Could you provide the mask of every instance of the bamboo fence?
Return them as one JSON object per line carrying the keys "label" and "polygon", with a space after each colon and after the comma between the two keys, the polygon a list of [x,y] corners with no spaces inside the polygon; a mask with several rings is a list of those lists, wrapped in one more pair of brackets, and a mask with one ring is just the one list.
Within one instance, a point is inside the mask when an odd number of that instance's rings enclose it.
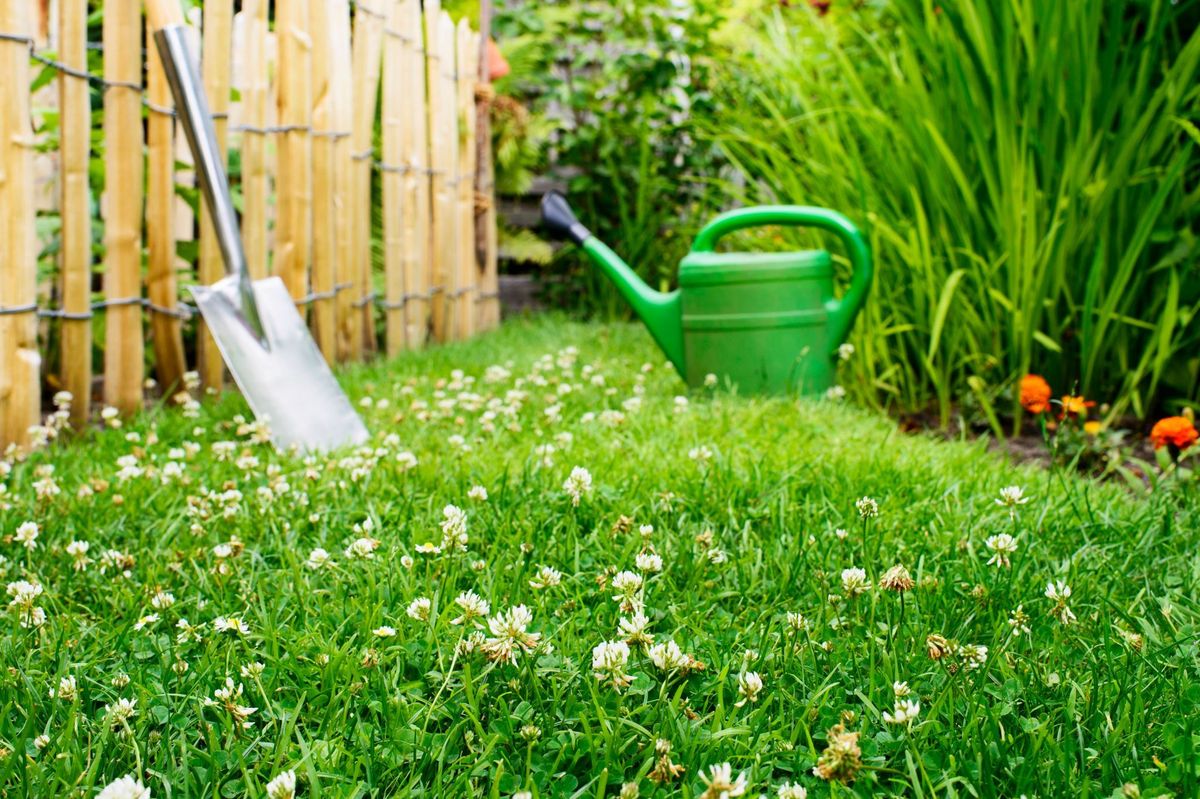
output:
{"label": "bamboo fence", "polygon": [[[356,361],[375,351],[378,324],[388,355],[485,331],[499,323],[485,38],[428,0],[246,0],[206,0],[202,19],[191,19],[219,141],[230,163],[241,163],[230,182],[241,201],[243,240],[252,275],[283,277],[328,361]],[[88,41],[87,0],[52,0],[47,4],[0,2],[0,262],[0,450],[29,443],[52,391],[70,391],[72,424],[87,425],[99,402],[132,414],[157,396],[171,399],[184,388],[190,368],[209,390],[220,390],[225,378],[220,356],[188,300],[187,286],[215,282],[225,271],[206,209],[194,220],[184,196],[192,181],[166,78],[138,0],[105,0],[101,41]],[[96,185],[90,95],[95,86],[103,100],[103,185]],[[39,172],[50,171],[55,189],[45,202],[36,198]],[[38,216],[57,216],[57,233],[38,236]],[[54,70],[58,78],[32,95],[41,70]],[[88,50],[103,51],[89,71]]]}

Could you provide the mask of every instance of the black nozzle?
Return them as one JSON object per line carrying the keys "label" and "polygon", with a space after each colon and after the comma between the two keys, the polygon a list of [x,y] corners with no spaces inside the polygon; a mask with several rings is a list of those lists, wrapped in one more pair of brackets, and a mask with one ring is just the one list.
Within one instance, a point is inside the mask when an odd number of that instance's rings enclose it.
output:
{"label": "black nozzle", "polygon": [[577,244],[581,244],[592,235],[588,229],[580,223],[564,196],[557,192],[552,191],[544,195],[541,202],[541,211],[543,223],[549,231],[559,237],[569,239]]}

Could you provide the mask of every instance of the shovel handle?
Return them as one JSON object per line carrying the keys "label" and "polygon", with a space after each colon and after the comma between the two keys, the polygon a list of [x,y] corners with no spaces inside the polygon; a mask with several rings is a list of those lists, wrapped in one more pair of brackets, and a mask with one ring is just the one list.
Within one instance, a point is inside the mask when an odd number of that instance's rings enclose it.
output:
{"label": "shovel handle", "polygon": [[172,25],[184,25],[184,17],[178,0],[145,0],[146,13],[152,29],[156,31]]}
{"label": "shovel handle", "polygon": [[238,220],[228,184],[223,155],[220,150],[198,66],[188,41],[188,29],[183,25],[178,0],[147,0],[147,8],[154,31],[154,38],[175,103],[178,117],[193,155],[200,186],[227,272],[236,279],[242,314],[249,327],[266,347],[267,339],[258,308],[241,240]]}

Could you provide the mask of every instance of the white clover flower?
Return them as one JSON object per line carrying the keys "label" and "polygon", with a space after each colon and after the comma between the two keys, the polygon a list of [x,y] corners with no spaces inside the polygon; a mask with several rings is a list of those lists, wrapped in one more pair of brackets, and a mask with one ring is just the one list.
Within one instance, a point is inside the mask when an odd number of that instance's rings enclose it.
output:
{"label": "white clover flower", "polygon": [[844,399],[847,393],[845,388],[840,385],[834,385],[825,390],[824,397],[826,400],[836,402]]}
{"label": "white clover flower", "polygon": [[73,702],[77,695],[77,685],[76,680],[72,675],[61,677],[57,689],[52,688],[49,693],[51,698],[57,698],[62,702]]}
{"label": "white clover flower", "polygon": [[143,785],[141,781],[130,775],[126,775],[108,784],[97,794],[96,799],[151,799],[151,793],[149,788]]}
{"label": "white clover flower", "polygon": [[397,633],[396,628],[386,625],[379,626],[372,631],[375,636],[383,638],[390,637],[394,637]]}
{"label": "white clover flower", "polygon": [[1030,618],[1023,609],[1023,605],[1019,604],[1016,609],[1011,612],[1007,622],[1014,635],[1031,635]]}
{"label": "white clover flower", "polygon": [[311,550],[305,562],[306,567],[311,570],[317,570],[332,565],[332,561],[328,552],[319,546]]}
{"label": "white clover flower", "polygon": [[864,496],[857,500],[855,505],[861,519],[867,519],[878,516],[879,510],[878,504],[876,500],[868,496]]}
{"label": "white clover flower", "polygon": [[37,544],[36,540],[39,535],[39,528],[37,524],[31,521],[26,521],[19,526],[13,537],[16,542],[22,545],[26,549],[31,551],[37,548]]}
{"label": "white clover flower", "polygon": [[467,518],[464,510],[452,504],[447,504],[443,509],[443,519],[441,526],[443,537],[441,544],[441,549],[447,552],[456,551],[466,551],[469,540],[467,530]]}
{"label": "white clover flower", "polygon": [[756,672],[745,672],[738,677],[738,691],[741,698],[735,703],[735,707],[741,707],[748,703],[752,703],[757,701],[764,685],[761,675]]}
{"label": "white clover flower", "polygon": [[625,570],[617,573],[612,579],[611,584],[613,589],[619,593],[612,596],[614,601],[619,602],[622,610],[626,612],[632,612],[641,608],[641,604],[638,593],[643,583],[643,578],[635,572]]}
{"label": "white clover flower", "polygon": [[993,553],[986,565],[995,565],[999,567],[1007,567],[1011,566],[1010,557],[1018,550],[1017,539],[1008,533],[1003,533],[990,536],[985,540],[985,546]]}
{"label": "white clover flower", "polygon": [[377,549],[380,543],[377,539],[363,536],[356,539],[347,546],[344,551],[344,555],[349,559],[373,559],[375,550]]}
{"label": "white clover flower", "polygon": [[486,502],[489,496],[486,488],[481,485],[474,485],[468,492],[468,498],[475,501]]}
{"label": "white clover flower", "polygon": [[432,600],[426,597],[417,597],[408,606],[406,610],[406,615],[415,620],[420,621],[428,621],[432,607]]}
{"label": "white clover flower", "polygon": [[243,678],[250,679],[260,678],[265,670],[265,666],[262,662],[254,661],[241,666],[240,673]]}
{"label": "white clover flower", "polygon": [[529,580],[529,585],[535,589],[543,589],[557,586],[561,584],[562,576],[560,572],[552,567],[548,566],[541,566],[534,578]]}
{"label": "white clover flower", "polygon": [[906,697],[911,694],[911,689],[906,681],[893,681],[893,693],[896,698],[901,698]]}
{"label": "white clover flower", "polygon": [[563,490],[571,498],[573,506],[578,506],[584,496],[592,492],[592,476],[588,470],[582,467],[576,466],[572,470],[563,485]]}
{"label": "white clover flower", "polygon": [[647,651],[647,655],[656,668],[663,671],[672,671],[684,668],[688,665],[689,659],[674,640],[670,640],[651,646]]}
{"label": "white clover flower", "polygon": [[609,682],[615,690],[619,690],[627,686],[632,682],[632,678],[624,672],[628,661],[630,652],[627,644],[623,641],[605,641],[593,648],[592,661],[592,666],[594,677],[601,682]]}
{"label": "white clover flower", "polygon": [[796,612],[787,612],[786,617],[786,621],[789,627],[795,631],[801,632],[807,629],[808,625],[808,621],[802,613]]}
{"label": "white clover flower", "polygon": [[715,388],[718,384],[718,376],[714,373],[707,373],[704,378],[704,386],[708,388]]}
{"label": "white clover flower", "polygon": [[153,613],[142,616],[135,624],[134,627],[135,631],[139,631],[158,622],[160,618],[157,613]]}
{"label": "white clover flower", "polygon": [[105,716],[114,731],[123,730],[137,713],[136,705],[138,700],[134,699],[119,698],[116,702],[105,706]]}
{"label": "white clover flower", "polygon": [[227,631],[242,636],[249,634],[250,630],[249,625],[239,617],[235,616],[227,617],[215,617],[212,623],[214,628],[218,633]]}
{"label": "white clover flower", "polygon": [[970,644],[960,647],[959,654],[968,670],[973,670],[979,668],[986,662],[988,653],[988,647],[983,645]]}
{"label": "white clover flower", "polygon": [[801,785],[784,782],[778,787],[776,795],[778,799],[807,799],[808,795],[807,789]]}
{"label": "white clover flower", "polygon": [[185,618],[180,618],[176,624],[176,628],[180,631],[176,637],[177,643],[182,644],[193,642],[198,642],[202,640],[202,635],[203,623],[197,625],[193,625]]}
{"label": "white clover flower", "polygon": [[505,612],[500,613],[488,619],[488,627],[492,635],[483,642],[482,649],[491,660],[502,663],[514,663],[521,653],[529,654],[541,644],[541,634],[528,632],[528,627],[532,622],[532,613],[523,605],[518,605]]}
{"label": "white clover flower", "polygon": [[697,799],[730,799],[744,795],[748,787],[747,779],[744,772],[739,773],[735,780],[732,776],[732,765],[727,762],[722,764],[712,765],[709,769],[707,776],[702,769],[699,774],[700,778],[705,785],[705,790]]}
{"label": "white clover flower", "polygon": [[850,359],[855,352],[855,346],[849,342],[845,342],[839,346],[837,351],[839,359],[842,361],[846,361]]}
{"label": "white clover flower", "polygon": [[256,712],[257,708],[239,704],[243,694],[243,685],[234,683],[232,677],[226,677],[224,686],[215,690],[212,698],[206,698],[203,703],[207,706],[220,706],[229,712],[235,723],[244,729],[248,729],[253,726],[253,722],[249,721],[249,717]]}
{"label": "white clover flower", "polygon": [[632,616],[619,618],[618,629],[627,643],[637,645],[647,645],[653,643],[653,636],[646,631],[650,621],[642,611],[638,610]]}
{"label": "white clover flower", "polygon": [[7,584],[7,593],[11,598],[9,607],[16,611],[19,623],[22,628],[33,628],[40,627],[45,623],[46,617],[44,609],[36,606],[37,599],[42,595],[44,589],[39,583],[22,580],[18,580]]}
{"label": "white clover flower", "polygon": [[1076,621],[1076,617],[1067,604],[1072,592],[1070,587],[1063,580],[1048,583],[1045,596],[1055,603],[1050,612],[1064,626],[1070,625]]}
{"label": "white clover flower", "polygon": [[884,721],[889,724],[896,725],[905,725],[916,719],[920,711],[920,706],[919,702],[908,700],[897,699],[894,705],[893,711],[889,713],[885,711],[882,715]]}
{"label": "white clover flower", "polygon": [[451,620],[451,624],[456,625],[463,624],[475,619],[487,616],[490,611],[490,606],[488,602],[480,597],[471,589],[462,593],[455,599],[455,604],[461,609],[461,615]]}
{"label": "white clover flower", "polygon": [[173,606],[177,602],[175,597],[170,591],[158,590],[151,599],[151,605],[158,610],[167,609]]}
{"label": "white clover flower", "polygon": [[688,450],[688,457],[692,460],[702,465],[711,461],[714,456],[713,451],[706,445],[699,445]]}
{"label": "white clover flower", "polygon": [[1029,502],[1029,498],[1024,497],[1022,488],[1018,486],[1009,486],[1001,489],[999,498],[995,499],[996,504],[1002,507],[1006,507],[1015,512],[1016,507],[1025,504]]}
{"label": "white clover flower", "polygon": [[294,770],[290,769],[281,773],[275,777],[267,784],[266,789],[268,799],[294,799],[296,790],[296,775]]}
{"label": "white clover flower", "polygon": [[852,598],[862,595],[871,589],[871,583],[866,574],[865,570],[858,568],[846,568],[841,573],[842,590],[847,596]]}
{"label": "white clover flower", "polygon": [[651,552],[644,552],[638,554],[635,559],[635,565],[641,572],[654,573],[662,571],[663,567],[663,560],[659,554]]}

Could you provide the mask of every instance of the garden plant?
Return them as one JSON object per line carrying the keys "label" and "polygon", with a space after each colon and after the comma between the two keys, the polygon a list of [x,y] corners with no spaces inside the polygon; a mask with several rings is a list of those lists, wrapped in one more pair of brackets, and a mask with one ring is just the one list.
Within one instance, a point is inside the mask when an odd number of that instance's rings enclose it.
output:
{"label": "garden plant", "polygon": [[[488,337],[349,371],[343,380],[374,434],[369,446],[323,456],[276,452],[236,395],[202,405],[185,394],[130,420],[105,412],[105,428],[74,439],[52,415],[35,452],[3,461],[0,558],[8,604],[0,632],[0,792],[7,796],[489,796],[498,797],[1195,796],[1200,788],[1196,504],[1188,476],[1167,474],[1148,498],[1062,470],[1013,467],[988,454],[983,444],[902,435],[886,419],[835,400],[750,399],[707,387],[688,392],[640,328],[547,321],[512,323]],[[1187,451],[1196,433],[1184,419],[1158,431],[1166,453]]]}

